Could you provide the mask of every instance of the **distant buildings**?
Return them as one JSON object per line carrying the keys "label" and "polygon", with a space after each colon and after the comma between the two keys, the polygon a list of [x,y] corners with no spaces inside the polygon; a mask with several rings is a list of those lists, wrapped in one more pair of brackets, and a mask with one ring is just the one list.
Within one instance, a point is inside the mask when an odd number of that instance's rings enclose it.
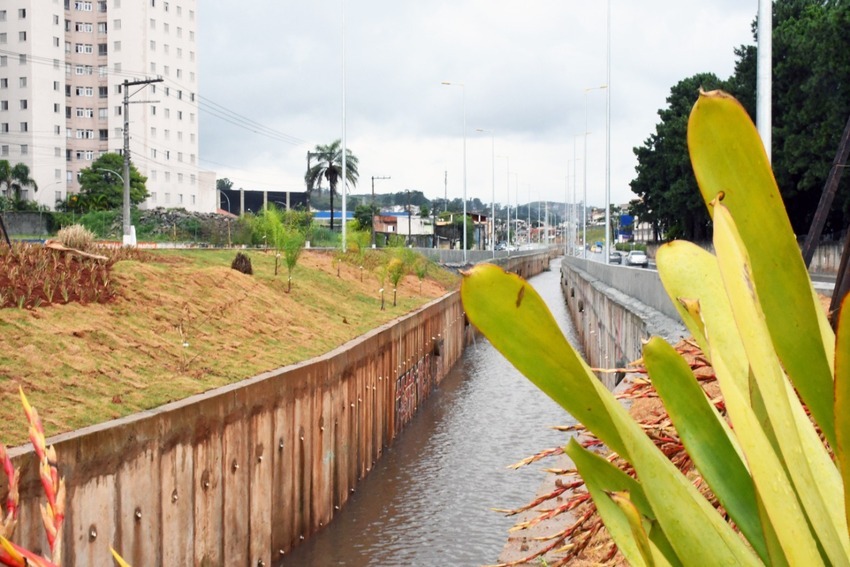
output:
{"label": "distant buildings", "polygon": [[[142,207],[183,207],[188,210],[213,212],[217,207],[214,173],[198,170],[198,105],[197,0],[13,0],[0,2],[0,159],[27,164],[40,190],[25,197],[54,208],[56,202],[79,190],[77,174],[104,152],[123,153],[125,118],[129,118],[130,150],[133,165],[148,178],[150,197]],[[129,117],[123,115],[123,81],[138,81],[161,77],[162,82],[130,88]]]}

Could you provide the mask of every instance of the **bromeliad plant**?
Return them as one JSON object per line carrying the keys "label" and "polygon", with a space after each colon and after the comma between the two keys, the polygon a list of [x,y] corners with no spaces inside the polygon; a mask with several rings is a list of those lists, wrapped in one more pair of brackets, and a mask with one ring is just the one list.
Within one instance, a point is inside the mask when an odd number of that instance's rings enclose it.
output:
{"label": "bromeliad plant", "polygon": [[820,308],[757,131],[739,103],[723,92],[701,93],[689,119],[688,142],[695,176],[714,223],[714,255],[688,242],[673,242],[661,248],[656,258],[662,283],[691,333],[714,368],[728,413],[727,422],[704,394],[687,363],[663,339],[653,338],[644,345],[643,362],[689,455],[732,522],[727,521],[680,471],[664,456],[565,339],[541,298],[525,281],[492,265],[478,265],[465,275],[461,293],[468,317],[513,364],[634,469],[635,478],[572,440],[566,449],[584,480],[605,525],[624,556],[632,565],[850,565],[847,483],[850,472],[850,309],[841,311],[835,333]]}

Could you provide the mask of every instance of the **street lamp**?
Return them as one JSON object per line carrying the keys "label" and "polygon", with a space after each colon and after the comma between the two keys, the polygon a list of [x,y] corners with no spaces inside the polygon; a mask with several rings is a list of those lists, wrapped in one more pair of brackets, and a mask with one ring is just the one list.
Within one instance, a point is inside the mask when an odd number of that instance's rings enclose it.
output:
{"label": "street lamp", "polygon": [[498,156],[505,159],[506,159],[506,176],[507,198],[507,213],[506,217],[507,221],[506,247],[508,251],[508,255],[510,255],[510,176],[511,174],[509,165],[510,161],[509,156]]}
{"label": "street lamp", "polygon": [[491,222],[490,241],[493,258],[495,258],[495,133],[492,131],[479,128],[475,130],[482,133],[491,133],[491,162],[492,170],[491,174],[492,188],[491,213]]}
{"label": "street lamp", "polygon": [[[227,209],[228,213],[231,213],[231,205],[229,199],[229,198],[223,191],[219,190],[219,195],[225,197],[227,200]],[[219,201],[220,203],[220,198]]]}
{"label": "street lamp", "polygon": [[584,144],[584,165],[583,185],[584,189],[583,216],[583,244],[584,248],[583,255],[586,260],[587,257],[586,231],[587,195],[587,146],[586,148],[588,131],[587,132],[588,122],[588,116],[587,95],[589,91],[607,89],[607,85],[600,85],[602,86],[584,89],[585,99],[585,121]]}
{"label": "street lamp", "polygon": [[457,86],[461,87],[462,93],[463,127],[463,263],[467,264],[467,182],[466,159],[466,122],[465,99],[465,85],[462,83],[455,83],[444,81],[441,85],[452,86]]}

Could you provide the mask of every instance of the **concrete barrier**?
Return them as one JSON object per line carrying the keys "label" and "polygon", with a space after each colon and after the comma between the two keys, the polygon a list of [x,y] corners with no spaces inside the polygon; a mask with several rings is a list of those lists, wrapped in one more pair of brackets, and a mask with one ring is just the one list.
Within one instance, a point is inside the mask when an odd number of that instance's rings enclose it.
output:
{"label": "concrete barrier", "polygon": [[[584,351],[585,360],[594,368],[623,368],[627,363],[640,358],[643,341],[654,335],[662,336],[672,344],[689,335],[664,292],[656,272],[639,269],[605,265],[574,258],[564,258],[561,270],[561,284],[568,310]],[[611,390],[624,375],[601,373],[599,378]]]}
{"label": "concrete barrier", "polygon": [[[461,355],[473,331],[466,320],[459,293],[453,292],[322,356],[132,416],[57,436],[47,441],[56,448],[60,473],[67,483],[66,514],[62,543],[66,565],[112,565],[109,546],[116,548],[132,565],[272,565],[333,519],[358,484]],[[38,503],[44,501],[32,447],[24,446],[9,451],[22,472],[20,521],[14,541],[39,553],[48,554]],[[547,253],[514,258],[511,268],[532,275],[548,267]]]}

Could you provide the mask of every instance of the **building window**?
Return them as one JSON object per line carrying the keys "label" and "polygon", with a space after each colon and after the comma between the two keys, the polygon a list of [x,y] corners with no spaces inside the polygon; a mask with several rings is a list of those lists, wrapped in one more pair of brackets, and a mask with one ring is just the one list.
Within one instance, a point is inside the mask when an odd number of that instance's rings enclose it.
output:
{"label": "building window", "polygon": [[21,53],[20,55],[19,53],[19,62],[21,65],[25,65],[27,61],[27,56],[25,53]]}
{"label": "building window", "polygon": [[25,19],[26,17],[26,9],[18,9],[18,18],[21,19]]}
{"label": "building window", "polygon": [[0,155],[4,156],[8,156],[9,154],[9,145],[4,144],[0,146]]}
{"label": "building window", "polygon": [[104,86],[99,86],[98,89],[99,94],[99,98],[108,98],[108,87]]}
{"label": "building window", "polygon": [[25,42],[27,38],[27,32],[25,31],[20,31],[19,34],[19,41],[21,42]]}
{"label": "building window", "polygon": [[98,11],[102,13],[106,13],[107,11],[107,5],[106,0],[99,0],[98,3]]}
{"label": "building window", "polygon": [[8,88],[8,79],[6,78],[0,78],[0,89],[4,89]]}
{"label": "building window", "polygon": [[151,127],[150,130],[151,137],[155,138],[156,136],[156,129],[155,127]]}
{"label": "building window", "polygon": [[154,40],[150,40],[150,49],[151,51],[155,51],[156,49],[156,43]]}
{"label": "building window", "polygon": [[22,110],[26,110],[28,107],[28,101],[25,99],[21,99],[20,102],[20,109]]}
{"label": "building window", "polygon": [[61,105],[57,103],[54,103],[54,113],[60,113],[61,111]]}
{"label": "building window", "polygon": [[28,126],[27,122],[21,122],[20,125],[20,132],[27,132],[28,130]]}
{"label": "building window", "polygon": [[8,109],[8,101],[6,100],[2,100],[4,101],[0,101],[0,111],[7,111]]}
{"label": "building window", "polygon": [[0,133],[8,133],[9,131],[9,124],[7,123],[0,123]]}
{"label": "building window", "polygon": [[27,155],[28,153],[28,145],[26,144],[21,144],[20,149],[21,156],[22,155]]}
{"label": "building window", "polygon": [[107,44],[103,43],[99,44],[98,45],[98,55],[101,56],[106,56],[108,53],[108,49]]}
{"label": "building window", "polygon": [[5,32],[0,32],[0,44],[6,44],[7,42],[7,33]]}
{"label": "building window", "polygon": [[75,22],[75,31],[80,32],[87,33],[91,33],[93,30],[93,24],[88,22]]}
{"label": "building window", "polygon": [[83,11],[92,12],[92,2],[88,0],[83,1],[75,1],[74,6],[75,4],[75,10],[79,11]]}
{"label": "building window", "polygon": [[27,85],[27,77],[20,77],[19,80],[19,86],[23,88],[25,88]]}
{"label": "building window", "polygon": [[60,39],[58,36],[54,36],[53,39],[53,45],[58,48],[60,45]]}
{"label": "building window", "polygon": [[8,57],[4,55],[3,55],[1,56],[0,57],[0,67],[4,67],[8,65]]}
{"label": "building window", "polygon": [[0,10],[0,22],[6,21],[7,17],[7,10]]}
{"label": "building window", "polygon": [[121,21],[120,19],[117,19],[113,20],[113,29],[116,30],[120,30],[121,28]]}
{"label": "building window", "polygon": [[116,52],[121,50],[121,41],[115,41],[114,44],[114,51],[116,51]]}
{"label": "building window", "polygon": [[152,18],[150,20],[150,29],[155,30],[156,28],[156,20]]}
{"label": "building window", "polygon": [[108,110],[106,107],[102,107],[98,109],[98,118],[102,120],[104,120],[108,118]]}
{"label": "building window", "polygon": [[97,26],[97,30],[98,34],[106,34],[107,32],[107,23],[105,22],[98,22]]}

